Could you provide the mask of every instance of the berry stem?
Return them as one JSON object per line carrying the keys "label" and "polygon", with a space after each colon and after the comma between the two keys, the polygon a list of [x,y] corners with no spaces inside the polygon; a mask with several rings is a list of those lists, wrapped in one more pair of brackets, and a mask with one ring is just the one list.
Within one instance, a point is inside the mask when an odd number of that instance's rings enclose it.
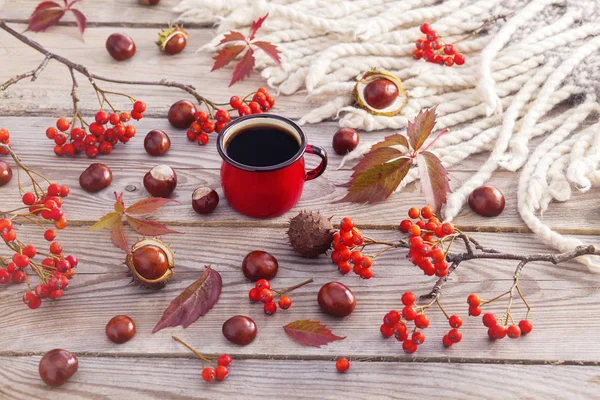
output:
{"label": "berry stem", "polygon": [[441,302],[440,302],[438,297],[437,299],[436,297],[435,302],[446,318],[447,319],[449,320],[450,318],[449,316],[441,304]]}
{"label": "berry stem", "polygon": [[310,283],[314,281],[314,278],[311,278],[307,280],[293,286],[286,288],[282,290],[274,290],[278,295],[282,295],[285,293],[290,292],[301,287]]}
{"label": "berry stem", "polygon": [[182,340],[175,336],[172,336],[172,339],[178,342],[183,345],[201,360],[206,362],[210,364],[210,365],[214,367],[214,365],[211,361],[211,360],[206,357],[193,348]]}

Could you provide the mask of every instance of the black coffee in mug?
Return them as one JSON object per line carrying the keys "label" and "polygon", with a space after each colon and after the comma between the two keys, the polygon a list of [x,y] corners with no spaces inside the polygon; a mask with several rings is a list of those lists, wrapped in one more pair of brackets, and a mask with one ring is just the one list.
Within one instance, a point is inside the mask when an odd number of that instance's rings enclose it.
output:
{"label": "black coffee in mug", "polygon": [[225,148],[226,154],[235,161],[241,164],[254,167],[265,167],[277,165],[285,162],[293,158],[298,152],[300,148],[300,143],[294,134],[280,126],[264,123],[266,124],[256,124],[242,129],[234,134],[227,142]]}

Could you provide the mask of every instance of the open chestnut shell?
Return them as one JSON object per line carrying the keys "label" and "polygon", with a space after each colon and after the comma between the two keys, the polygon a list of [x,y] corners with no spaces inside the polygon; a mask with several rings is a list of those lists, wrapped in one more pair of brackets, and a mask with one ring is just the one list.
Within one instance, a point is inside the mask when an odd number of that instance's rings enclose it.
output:
{"label": "open chestnut shell", "polygon": [[155,238],[145,238],[134,244],[131,249],[131,253],[127,255],[126,263],[129,268],[135,282],[145,287],[152,289],[160,289],[164,287],[169,279],[173,275],[174,261],[174,252],[166,245],[161,241]]}
{"label": "open chestnut shell", "polygon": [[362,75],[356,85],[353,92],[357,105],[366,110],[371,114],[385,116],[393,116],[399,114],[408,101],[408,97],[400,79],[388,71],[376,69],[373,69]]}

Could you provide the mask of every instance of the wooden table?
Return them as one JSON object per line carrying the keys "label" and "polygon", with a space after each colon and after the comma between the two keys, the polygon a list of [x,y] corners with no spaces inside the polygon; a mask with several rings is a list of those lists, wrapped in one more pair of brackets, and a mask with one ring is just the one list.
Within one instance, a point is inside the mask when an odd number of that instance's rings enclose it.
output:
{"label": "wooden table", "polygon": [[[341,158],[333,153],[330,142],[337,123],[328,122],[306,128],[310,141],[330,151],[330,167],[323,177],[307,184],[299,206],[280,218],[256,221],[235,213],[224,200],[211,216],[197,216],[189,205],[192,190],[199,186],[219,187],[219,158],[213,144],[202,148],[185,140],[185,132],[171,129],[165,117],[169,105],[187,95],[175,89],[109,85],[103,87],[130,93],[148,103],[147,117],[137,124],[139,134],[130,143],[99,159],[114,171],[112,187],[93,196],[79,189],[78,177],[91,161],[84,157],[56,158],[43,132],[59,117],[71,114],[70,77],[66,67],[52,61],[36,82],[22,81],[0,95],[0,126],[10,129],[13,146],[25,163],[73,189],[65,207],[70,223],[60,240],[81,259],[78,272],[64,298],[32,312],[21,303],[22,286],[8,285],[0,290],[0,399],[112,399],[246,398],[475,398],[598,398],[600,387],[600,297],[598,277],[573,261],[557,267],[538,262],[525,267],[521,285],[533,308],[534,333],[518,340],[489,341],[479,318],[467,318],[466,296],[473,291],[489,299],[511,285],[514,263],[487,261],[467,263],[455,273],[441,297],[448,311],[464,316],[463,341],[452,348],[444,348],[440,339],[449,328],[441,312],[432,312],[426,341],[414,355],[405,355],[399,342],[382,338],[378,330],[384,313],[399,306],[401,292],[427,293],[434,283],[406,260],[403,251],[387,253],[375,262],[375,277],[367,282],[354,275],[340,276],[327,257],[311,260],[300,258],[290,248],[285,233],[288,219],[301,209],[319,210],[337,220],[350,215],[367,234],[388,239],[399,237],[395,228],[410,206],[421,206],[424,201],[414,186],[378,205],[331,204],[342,196],[345,189],[337,186],[349,177],[349,169],[336,170]],[[135,0],[84,1],[80,6],[91,22],[83,43],[71,21],[40,34],[29,35],[50,49],[90,68],[91,72],[129,79],[159,80],[164,77],[195,85],[206,97],[224,101],[234,94],[246,94],[263,84],[256,73],[244,83],[227,88],[231,69],[210,73],[211,55],[193,52],[215,34],[210,28],[190,26],[188,48],[178,56],[160,55],[154,43],[159,28],[176,17],[169,10],[177,0],[164,0],[156,8],[138,6]],[[130,284],[122,252],[113,247],[107,231],[91,232],[86,229],[112,208],[114,191],[124,192],[128,204],[147,196],[141,178],[151,167],[163,162],[178,172],[179,184],[174,196],[181,204],[166,207],[156,218],[185,233],[163,238],[176,252],[176,275],[164,290],[148,291]],[[506,193],[507,206],[502,216],[486,220],[465,209],[455,222],[487,245],[503,250],[528,253],[552,251],[538,242],[519,219],[516,207],[517,174],[498,171],[490,181]],[[277,257],[282,268],[273,283],[281,288],[314,276],[316,282],[293,293],[293,308],[267,317],[259,306],[246,301],[251,285],[238,270],[246,253],[255,249],[267,250]],[[152,335],[151,330],[172,298],[198,277],[205,264],[210,264],[223,275],[224,288],[216,308],[187,329],[169,328]],[[543,219],[555,229],[598,244],[598,190],[578,195],[566,204],[552,204]],[[63,387],[51,390],[40,381],[36,367],[42,354],[53,348],[65,348],[79,355],[79,372]],[[338,280],[350,286],[359,300],[355,312],[344,320],[331,318],[319,311],[315,294],[323,283]],[[0,30],[0,82],[36,67],[43,57]],[[282,326],[292,321],[307,318],[321,320],[337,334],[348,337],[320,349],[299,346],[285,335]],[[227,352],[235,358],[228,380],[209,385],[200,380],[201,362],[170,337],[175,334],[208,355]],[[259,335],[252,345],[240,348],[229,344],[221,334],[222,323],[235,313],[251,316],[258,324]],[[129,314],[138,324],[134,340],[119,346],[108,341],[103,330],[108,320],[116,314]],[[137,55],[126,63],[111,60],[103,45],[109,34],[119,31],[131,35],[137,43]],[[143,135],[151,129],[165,129],[174,143],[168,154],[156,159],[142,151]],[[6,0],[2,16],[21,32],[37,0]],[[311,108],[301,95],[277,98],[276,113],[297,119]],[[469,177],[486,158],[483,154],[450,171],[454,185]],[[80,78],[81,107],[90,115],[98,109],[93,90]],[[3,209],[19,203],[15,180],[0,190],[0,204]],[[346,374],[336,373],[334,360],[341,356],[351,357],[352,367]],[[41,236],[33,224],[18,227],[21,234]],[[378,140],[390,132],[363,133],[364,141]],[[131,242],[138,236],[130,229],[125,228]],[[505,302],[491,308],[501,313]]]}

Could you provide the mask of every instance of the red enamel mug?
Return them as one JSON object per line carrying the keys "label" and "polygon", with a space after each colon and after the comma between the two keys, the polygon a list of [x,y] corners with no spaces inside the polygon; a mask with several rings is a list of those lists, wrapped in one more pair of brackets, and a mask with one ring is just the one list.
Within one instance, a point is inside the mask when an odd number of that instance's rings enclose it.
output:
{"label": "red enamel mug", "polygon": [[[255,114],[239,118],[229,123],[219,135],[216,147],[223,160],[221,168],[221,184],[226,199],[233,208],[244,215],[256,218],[268,218],[278,216],[288,211],[296,205],[302,193],[304,182],[318,177],[323,173],[327,165],[327,153],[322,147],[307,144],[306,135],[298,125],[289,119],[277,115],[267,114]],[[314,170],[306,171],[304,157],[305,153],[314,154],[321,158],[321,162]]]}

